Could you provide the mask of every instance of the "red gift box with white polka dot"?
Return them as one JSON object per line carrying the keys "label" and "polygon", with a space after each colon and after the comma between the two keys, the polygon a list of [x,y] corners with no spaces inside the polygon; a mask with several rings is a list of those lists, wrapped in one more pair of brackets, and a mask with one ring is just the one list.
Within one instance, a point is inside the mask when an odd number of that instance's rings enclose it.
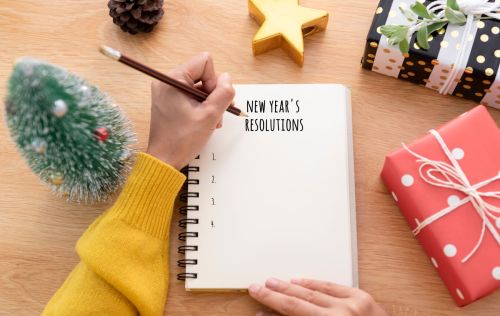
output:
{"label": "red gift box with white polka dot", "polygon": [[[436,269],[458,306],[463,306],[491,293],[500,288],[500,246],[491,232],[487,228],[477,249],[466,262],[461,262],[477,245],[482,232],[483,220],[473,205],[469,202],[455,208],[451,212],[422,228],[416,237],[420,242],[430,260],[430,266]],[[469,182],[473,185],[498,176],[500,171],[500,132],[496,124],[484,106],[479,106],[465,113],[436,130],[443,139],[451,154],[459,165]],[[467,194],[455,189],[435,186],[426,182],[419,172],[421,163],[408,151],[403,148],[386,156],[385,162],[381,176],[388,189],[412,230],[418,227],[425,219],[446,208],[452,208],[461,200],[467,198]],[[450,160],[434,135],[429,134],[408,146],[411,151],[429,159],[450,164]],[[476,190],[482,192],[500,192],[500,179]],[[500,233],[500,214],[496,213],[497,218],[490,218],[493,229]],[[500,198],[484,197],[485,202],[500,208]]]}

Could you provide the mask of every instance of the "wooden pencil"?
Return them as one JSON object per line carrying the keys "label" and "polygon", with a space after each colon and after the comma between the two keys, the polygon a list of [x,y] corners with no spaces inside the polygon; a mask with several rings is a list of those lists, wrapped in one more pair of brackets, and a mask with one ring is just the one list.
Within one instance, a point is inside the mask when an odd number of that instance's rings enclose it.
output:
{"label": "wooden pencil", "polygon": [[[101,45],[99,49],[102,54],[110,58],[118,61],[128,66],[144,73],[165,83],[175,87],[182,91],[183,91],[192,96],[196,99],[201,102],[205,101],[208,96],[208,94],[202,91],[188,85],[182,82],[170,77],[164,74],[128,57],[120,52],[107,46]],[[227,111],[237,116],[247,117],[248,115],[237,107],[236,108],[232,102],[231,104],[227,109]]]}

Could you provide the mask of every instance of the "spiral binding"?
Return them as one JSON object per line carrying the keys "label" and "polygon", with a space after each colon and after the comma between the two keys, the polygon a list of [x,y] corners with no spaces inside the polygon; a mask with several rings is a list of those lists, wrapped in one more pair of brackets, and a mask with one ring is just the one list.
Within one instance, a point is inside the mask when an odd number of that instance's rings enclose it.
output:
{"label": "spiral binding", "polygon": [[177,279],[183,281],[187,279],[196,279],[197,277],[197,273],[181,273],[177,275]]}
{"label": "spiral binding", "polygon": [[187,215],[187,212],[190,211],[197,211],[199,210],[199,206],[197,205],[184,205],[179,208],[179,210],[180,214],[185,215]]}
{"label": "spiral binding", "polygon": [[[189,198],[199,198],[199,192],[193,191],[189,191],[191,187],[200,183],[199,179],[188,178],[185,182],[183,186],[183,190],[180,194],[180,200],[183,202],[188,202]],[[178,210],[181,215],[186,215],[190,212],[195,211],[199,211],[199,205],[182,205]],[[198,218],[183,218],[179,220],[178,225],[182,228],[186,228],[188,224],[194,225],[199,223]],[[178,239],[181,241],[185,241],[189,238],[198,238],[198,232],[185,231],[178,234]],[[186,252],[193,252],[198,251],[198,245],[183,245],[178,247],[178,253],[182,254],[186,254]],[[182,268],[193,265],[197,265],[198,261],[197,259],[181,259],[177,261],[177,265]],[[183,281],[187,279],[197,279],[197,273],[177,273],[177,279]],[[199,172],[200,168],[197,166],[188,166],[180,170],[188,176],[191,173]],[[199,160],[199,156],[195,158]]]}
{"label": "spiral binding", "polygon": [[192,245],[184,245],[179,247],[178,248],[178,253],[184,254],[188,251],[196,251],[198,250],[198,246]]}
{"label": "spiral binding", "polygon": [[178,260],[178,266],[181,267],[186,267],[188,265],[196,265],[197,263],[197,259],[180,259],[182,260]]}
{"label": "spiral binding", "polygon": [[181,241],[186,241],[188,237],[192,237],[194,238],[198,237],[198,232],[189,232],[185,231],[187,232],[183,232],[178,235],[178,239]]}

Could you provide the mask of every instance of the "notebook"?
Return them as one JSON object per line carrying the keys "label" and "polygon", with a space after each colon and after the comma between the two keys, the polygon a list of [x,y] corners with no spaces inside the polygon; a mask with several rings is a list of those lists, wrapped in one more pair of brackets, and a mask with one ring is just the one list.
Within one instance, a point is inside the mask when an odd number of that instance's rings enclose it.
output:
{"label": "notebook", "polygon": [[245,118],[224,114],[223,128],[215,131],[206,146],[188,168],[188,180],[187,205],[180,209],[187,216],[179,221],[184,230],[178,237],[186,243],[178,249],[186,256],[177,263],[186,270],[178,275],[187,290],[231,290],[246,289],[252,283],[263,283],[269,276],[287,280],[294,277],[326,280],[349,286],[357,286],[357,254],[350,97],[350,90],[341,84],[260,84],[256,85],[236,85],[235,103],[250,116]]}

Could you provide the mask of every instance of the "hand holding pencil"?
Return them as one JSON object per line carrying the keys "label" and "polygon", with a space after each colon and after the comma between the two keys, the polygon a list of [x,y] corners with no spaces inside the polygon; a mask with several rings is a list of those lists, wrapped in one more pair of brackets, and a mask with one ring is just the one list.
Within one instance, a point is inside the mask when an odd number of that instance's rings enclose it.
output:
{"label": "hand holding pencil", "polygon": [[176,87],[155,80],[151,87],[152,92],[151,119],[149,141],[147,152],[152,155],[179,170],[188,164],[191,160],[195,158],[216,128],[222,127],[222,116],[234,98],[234,91],[229,74],[225,73],[216,76],[212,59],[208,53],[203,53],[193,58],[186,63],[169,72],[169,77],[182,82],[194,89],[196,83],[201,81],[201,85],[197,86],[208,93],[205,101],[200,101]]}
{"label": "hand holding pencil", "polygon": [[[131,58],[114,49],[107,46],[101,45],[99,49],[102,54],[127,65],[150,76],[179,89],[190,95],[201,102],[207,99],[208,94],[198,89],[193,85],[198,82],[192,82],[187,84],[170,76],[164,74]],[[234,106],[233,102],[225,109],[231,113],[238,116],[248,116],[246,113]],[[211,62],[212,66],[213,69],[213,62]],[[180,79],[186,79],[185,77]]]}

